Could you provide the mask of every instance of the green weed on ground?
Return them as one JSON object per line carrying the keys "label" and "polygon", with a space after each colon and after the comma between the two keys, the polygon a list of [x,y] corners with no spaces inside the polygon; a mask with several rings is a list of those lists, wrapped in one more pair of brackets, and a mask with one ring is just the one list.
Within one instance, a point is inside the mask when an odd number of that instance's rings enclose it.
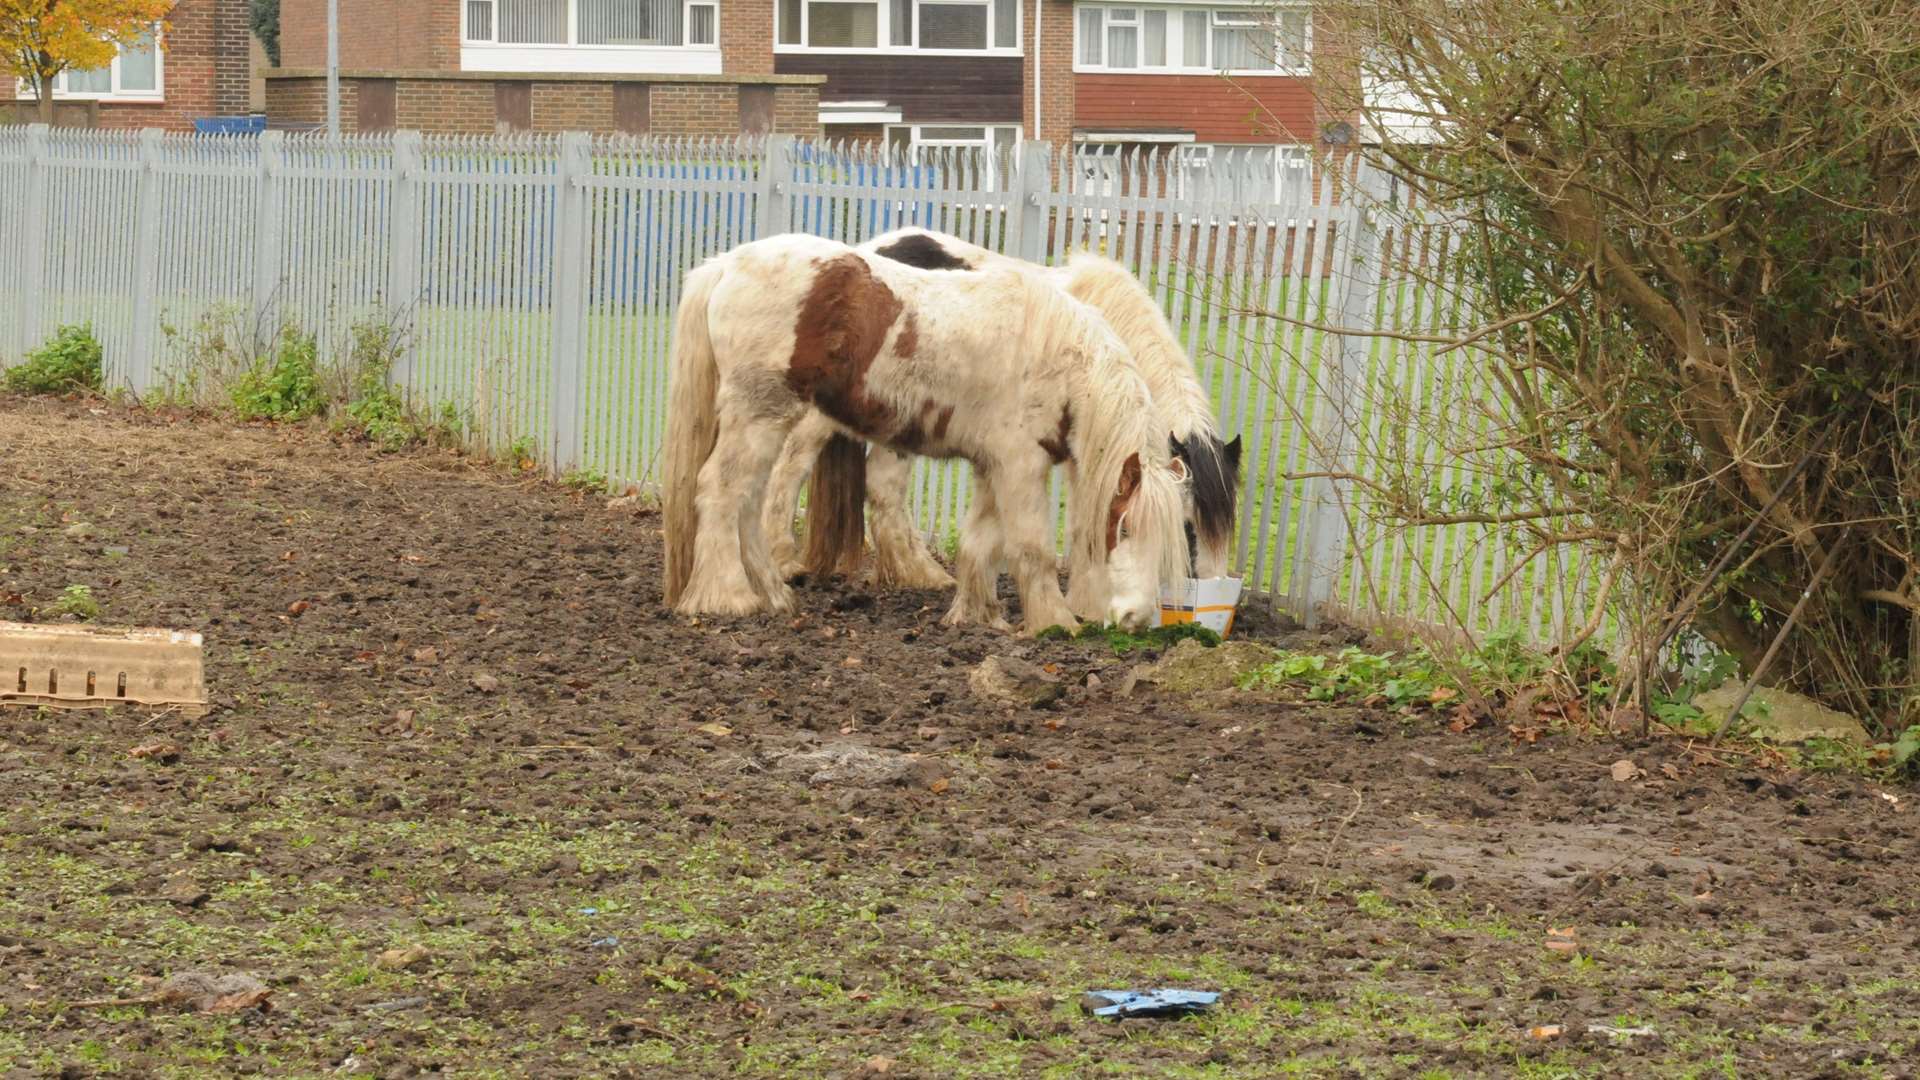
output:
{"label": "green weed on ground", "polygon": [[12,392],[27,394],[60,394],[78,391],[99,392],[103,386],[103,351],[89,324],[61,326],[52,339],[27,354],[23,362],[0,374],[0,387]]}

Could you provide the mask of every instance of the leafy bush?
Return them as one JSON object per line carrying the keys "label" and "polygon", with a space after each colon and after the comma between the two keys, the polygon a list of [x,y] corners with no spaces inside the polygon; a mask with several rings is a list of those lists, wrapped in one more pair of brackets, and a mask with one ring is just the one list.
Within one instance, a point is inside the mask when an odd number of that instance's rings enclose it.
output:
{"label": "leafy bush", "polygon": [[1402,657],[1392,654],[1375,654],[1350,646],[1333,657],[1309,653],[1290,653],[1241,677],[1242,688],[1260,689],[1292,684],[1304,684],[1309,700],[1332,701],[1344,699],[1363,700],[1378,696],[1397,706],[1432,703],[1440,690],[1450,690],[1432,657],[1423,649]]}
{"label": "leafy bush", "polygon": [[101,613],[101,606],[93,595],[89,586],[82,584],[74,584],[66,587],[48,610],[57,615],[71,615],[84,620],[93,620],[98,618]]}
{"label": "leafy bush", "polygon": [[283,333],[274,352],[258,361],[236,382],[231,392],[232,403],[242,418],[282,421],[297,421],[319,414],[327,404],[320,387],[317,346],[312,337],[289,330]]}
{"label": "leafy bush", "polygon": [[88,324],[63,325],[49,341],[27,354],[23,362],[5,371],[0,382],[9,391],[26,394],[57,394],[78,391],[98,392],[103,387],[103,349]]}
{"label": "leafy bush", "polygon": [[1104,642],[1118,657],[1138,650],[1167,648],[1182,640],[1193,639],[1210,648],[1218,645],[1221,639],[1216,632],[1194,623],[1156,627],[1137,634],[1104,624],[1088,623],[1082,625],[1077,634],[1071,634],[1062,627],[1053,626],[1042,629],[1036,636],[1039,640],[1076,640]]}

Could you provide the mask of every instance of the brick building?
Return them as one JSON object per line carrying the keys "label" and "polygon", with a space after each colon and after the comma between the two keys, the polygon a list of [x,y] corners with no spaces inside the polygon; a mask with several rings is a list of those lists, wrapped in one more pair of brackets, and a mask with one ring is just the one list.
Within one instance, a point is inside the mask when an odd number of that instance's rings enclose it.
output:
{"label": "brick building", "polygon": [[[250,85],[254,46],[248,18],[249,0],[180,0],[167,21],[167,28],[158,48],[152,34],[126,49],[104,70],[64,72],[55,82],[55,96],[62,122],[90,120],[101,127],[191,130],[195,118],[240,115],[250,112]],[[18,91],[15,114],[30,120],[32,93],[23,83]]]}
{"label": "brick building", "polygon": [[[342,112],[349,126],[408,126],[418,117],[446,130],[601,128],[647,131],[784,131],[902,146],[1001,148],[1030,136],[1121,151],[1144,146],[1172,148],[1196,169],[1223,148],[1270,153],[1278,169],[1296,161],[1330,124],[1314,88],[1318,46],[1308,4],[1275,7],[1270,0],[1164,0],[1146,5],[1092,0],[341,0],[341,60],[354,102]],[[313,83],[325,65],[325,0],[282,0],[282,51],[288,71],[275,74],[272,113],[300,124],[316,120]],[[813,121],[801,119],[809,93],[817,95]]]}

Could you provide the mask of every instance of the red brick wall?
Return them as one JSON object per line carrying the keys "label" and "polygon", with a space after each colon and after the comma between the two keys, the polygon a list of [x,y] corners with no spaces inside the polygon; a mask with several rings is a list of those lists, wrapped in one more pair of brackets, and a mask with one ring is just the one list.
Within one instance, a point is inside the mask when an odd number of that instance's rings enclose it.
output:
{"label": "red brick wall", "polygon": [[[487,78],[412,78],[396,76],[396,127],[436,133],[489,133],[498,129],[495,89],[498,80]],[[740,134],[739,86],[730,82],[648,82],[649,130],[652,134],[726,136]],[[608,132],[616,130],[612,80],[579,79],[562,81],[531,80],[532,130],[546,132],[573,130]],[[305,128],[325,122],[325,77],[302,73],[267,79],[269,124],[279,128]],[[775,132],[818,138],[818,84],[775,84],[772,120]],[[353,131],[357,118],[357,89],[364,76],[350,75],[342,77],[342,127]]]}
{"label": "red brick wall", "polygon": [[[221,60],[218,55],[224,25],[237,15],[245,32],[245,0],[181,0],[169,19],[162,55],[162,81],[164,101],[155,103],[102,102],[99,123],[102,128],[132,128],[155,127],[171,130],[191,130],[195,118],[245,112],[246,43],[242,37],[236,60]],[[237,97],[226,97],[220,91],[226,84],[219,81],[237,62],[239,75]]]}
{"label": "red brick wall", "polygon": [[1309,141],[1317,137],[1312,79],[1268,76],[1228,79],[1206,75],[1139,75],[1081,74],[1074,76],[1074,126],[1081,128],[1168,128],[1192,131],[1197,142],[1244,143]]}
{"label": "red brick wall", "polygon": [[[608,83],[534,83],[532,90],[533,130],[542,132],[583,131],[606,132],[615,130],[612,85]],[[658,117],[657,104],[652,115]]]}
{"label": "red brick wall", "polygon": [[[1027,138],[1059,143],[1070,140],[1074,124],[1075,86],[1072,65],[1074,15],[1071,0],[1031,0],[1027,5],[1022,79],[1023,89],[1022,124]],[[1040,34],[1042,130],[1036,130],[1033,113],[1033,10],[1036,3],[1042,8]]]}
{"label": "red brick wall", "polygon": [[774,0],[720,0],[719,26],[723,73],[731,74],[769,74],[774,71],[772,50],[773,42]]}
{"label": "red brick wall", "polygon": [[[417,70],[459,70],[460,0],[338,0],[340,33],[340,61],[342,68],[379,68]],[[327,59],[326,0],[281,0],[281,65],[286,68],[325,68]]]}

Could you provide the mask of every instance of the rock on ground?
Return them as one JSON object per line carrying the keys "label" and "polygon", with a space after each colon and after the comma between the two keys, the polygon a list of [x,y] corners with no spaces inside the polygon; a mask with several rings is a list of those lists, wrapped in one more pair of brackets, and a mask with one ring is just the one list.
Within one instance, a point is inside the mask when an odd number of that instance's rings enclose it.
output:
{"label": "rock on ground", "polygon": [[[1754,735],[1776,742],[1799,743],[1814,738],[1840,739],[1867,745],[1871,740],[1864,726],[1854,717],[1826,707],[1802,695],[1767,687],[1756,687],[1744,712]],[[1696,696],[1693,703],[1710,722],[1719,725],[1730,711],[1744,684],[1737,680],[1731,680],[1715,690]],[[1765,708],[1754,709],[1756,702]]]}

